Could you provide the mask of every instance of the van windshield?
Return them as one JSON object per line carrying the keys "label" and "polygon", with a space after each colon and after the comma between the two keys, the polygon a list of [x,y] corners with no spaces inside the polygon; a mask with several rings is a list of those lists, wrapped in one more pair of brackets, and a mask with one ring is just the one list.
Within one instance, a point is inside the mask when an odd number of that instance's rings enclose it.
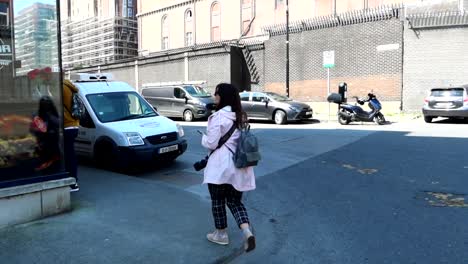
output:
{"label": "van windshield", "polygon": [[203,88],[199,86],[191,85],[187,85],[189,86],[184,86],[184,88],[191,96],[196,97],[210,97],[211,95],[210,93]]}
{"label": "van windshield", "polygon": [[141,118],[157,116],[158,115],[150,105],[135,92],[116,92],[112,93],[90,94],[86,96],[97,118],[103,123],[127,120]]}

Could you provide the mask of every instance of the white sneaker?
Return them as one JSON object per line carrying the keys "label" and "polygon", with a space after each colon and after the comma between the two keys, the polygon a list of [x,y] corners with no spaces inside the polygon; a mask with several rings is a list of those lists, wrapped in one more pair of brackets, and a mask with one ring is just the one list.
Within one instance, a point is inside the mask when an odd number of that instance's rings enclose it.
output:
{"label": "white sneaker", "polygon": [[217,230],[215,230],[215,231],[206,235],[207,239],[212,242],[218,244],[223,245],[227,245],[229,244],[229,240],[227,232],[221,232]]}

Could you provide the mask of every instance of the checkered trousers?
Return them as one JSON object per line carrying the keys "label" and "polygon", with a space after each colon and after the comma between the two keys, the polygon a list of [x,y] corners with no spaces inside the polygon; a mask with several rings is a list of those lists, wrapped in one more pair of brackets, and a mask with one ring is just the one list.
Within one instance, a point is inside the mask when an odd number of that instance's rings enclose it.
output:
{"label": "checkered trousers", "polygon": [[223,229],[227,228],[227,219],[226,210],[225,206],[227,205],[236,221],[239,227],[244,223],[249,223],[248,215],[246,209],[241,201],[242,197],[242,192],[237,191],[232,185],[228,184],[217,185],[215,184],[208,184],[208,186],[212,202],[212,211],[214,219],[216,229]]}

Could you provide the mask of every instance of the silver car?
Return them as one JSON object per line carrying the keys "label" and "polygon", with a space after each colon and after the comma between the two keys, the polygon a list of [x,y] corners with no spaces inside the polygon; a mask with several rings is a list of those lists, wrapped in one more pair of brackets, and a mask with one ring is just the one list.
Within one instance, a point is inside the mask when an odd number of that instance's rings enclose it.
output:
{"label": "silver car", "polygon": [[247,114],[249,119],[272,120],[277,124],[285,124],[289,121],[297,121],[310,119],[313,115],[313,109],[307,104],[295,101],[287,97],[271,92],[242,92],[240,94],[242,106],[244,110]]}
{"label": "silver car", "polygon": [[433,118],[441,117],[458,118],[463,118],[468,119],[468,85],[462,85],[460,86],[444,88],[435,88],[431,89],[430,95],[426,99],[422,110],[424,117],[425,122],[430,123]]}

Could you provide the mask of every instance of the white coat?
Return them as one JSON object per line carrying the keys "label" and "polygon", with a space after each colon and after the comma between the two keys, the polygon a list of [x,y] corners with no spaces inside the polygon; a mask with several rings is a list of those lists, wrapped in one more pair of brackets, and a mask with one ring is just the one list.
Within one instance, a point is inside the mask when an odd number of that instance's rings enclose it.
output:
{"label": "white coat", "polygon": [[[240,131],[236,129],[227,142],[221,147],[212,153],[204,170],[204,179],[203,183],[222,184],[230,184],[237,190],[242,192],[256,189],[253,167],[241,168],[236,168],[233,161],[233,155],[230,150],[235,152],[240,135]],[[216,149],[220,138],[228,132],[236,119],[236,115],[232,111],[230,106],[227,106],[218,111],[208,118],[207,133],[202,138],[202,145],[210,151]]]}

